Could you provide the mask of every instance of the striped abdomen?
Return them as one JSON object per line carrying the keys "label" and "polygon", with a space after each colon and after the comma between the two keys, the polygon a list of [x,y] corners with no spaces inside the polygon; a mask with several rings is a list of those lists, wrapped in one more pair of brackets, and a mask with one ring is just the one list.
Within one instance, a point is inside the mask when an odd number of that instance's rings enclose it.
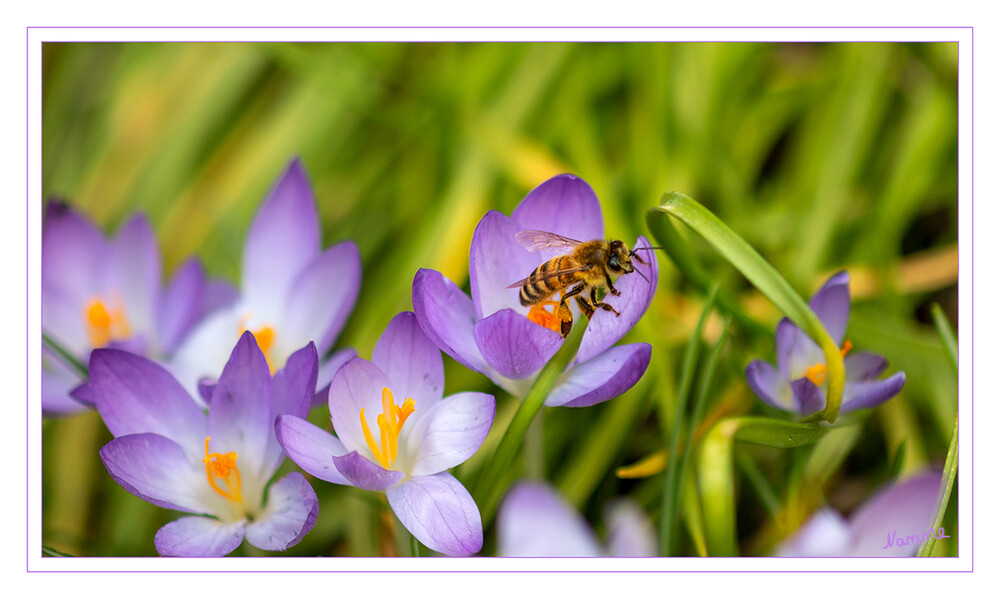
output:
{"label": "striped abdomen", "polygon": [[572,257],[567,255],[554,258],[543,263],[534,270],[520,289],[520,303],[524,306],[530,306],[546,299],[555,293],[568,287],[581,279],[578,262]]}

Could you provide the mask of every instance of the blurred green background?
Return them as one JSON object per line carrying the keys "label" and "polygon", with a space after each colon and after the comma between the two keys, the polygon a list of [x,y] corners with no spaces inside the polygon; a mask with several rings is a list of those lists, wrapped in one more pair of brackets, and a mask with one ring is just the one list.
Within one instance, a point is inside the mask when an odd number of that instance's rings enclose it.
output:
{"label": "blurred green background", "polygon": [[[168,275],[191,252],[200,256],[211,275],[237,281],[244,233],[257,206],[292,156],[302,156],[318,200],[326,245],[352,238],[362,251],[362,294],[337,347],[353,346],[366,358],[394,313],[410,309],[410,286],[417,267],[435,268],[467,289],[469,244],[476,222],[491,207],[508,214],[530,189],[556,173],[575,172],[594,188],[603,205],[607,235],[630,240],[646,231],[644,214],[666,191],[677,190],[705,204],[769,259],[805,298],[834,270],[849,268],[855,297],[848,334],[855,347],[887,355],[891,371],[907,371],[905,390],[841,439],[830,469],[807,492],[789,492],[813,451],[737,446],[738,529],[741,555],[765,555],[816,506],[826,502],[847,513],[896,472],[910,473],[943,462],[957,407],[957,382],[929,319],[928,305],[937,301],[957,325],[957,43],[417,43],[234,44],[230,43],[46,43],[43,48],[43,194],[68,200],[110,232],[133,210],[146,211],[158,233]],[[631,495],[656,522],[663,478],[621,479],[614,472],[662,448],[671,423],[680,358],[704,301],[661,255],[661,286],[649,313],[625,340],[651,342],[654,356],[645,378],[624,396],[592,408],[543,410],[544,443],[529,460],[531,472],[545,474],[602,532],[602,509],[615,496]],[[154,555],[154,530],[178,516],[134,498],[109,479],[96,452],[110,437],[95,412],[43,424],[43,543],[73,555]],[[319,522],[290,555],[385,555],[409,547],[377,495],[315,482],[321,500]],[[742,377],[752,358],[773,359],[773,338],[733,328],[709,400],[708,417],[763,410]],[[499,418],[483,451],[455,473],[469,480],[516,407],[513,399],[446,357],[447,393],[473,389],[497,393]],[[726,264],[689,235],[705,266],[769,329],[781,316]],[[956,554],[955,501],[944,524],[951,537],[934,554]],[[690,530],[680,543],[686,556],[700,554]],[[719,337],[720,319],[706,327],[705,344]],[[312,420],[329,428],[324,410],[313,410]],[[486,554],[492,551],[493,530],[487,527]],[[245,545],[235,555],[257,555]]]}

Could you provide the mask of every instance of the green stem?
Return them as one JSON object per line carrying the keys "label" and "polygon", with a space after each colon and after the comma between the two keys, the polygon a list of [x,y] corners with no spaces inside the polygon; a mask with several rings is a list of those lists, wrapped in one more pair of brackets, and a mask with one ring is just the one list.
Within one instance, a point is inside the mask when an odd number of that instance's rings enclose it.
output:
{"label": "green stem", "polygon": [[[931,528],[936,530],[940,527],[947,509],[957,474],[958,465],[957,456],[958,420],[957,415],[945,462],[937,502],[937,510]],[[930,557],[935,543],[934,534],[930,536],[918,550],[917,557]]]}
{"label": "green stem", "polygon": [[55,340],[43,331],[42,335],[43,347],[57,356],[67,365],[77,372],[84,379],[88,378],[88,370],[87,366]]}
{"label": "green stem", "polygon": [[828,386],[826,407],[821,414],[822,418],[832,423],[838,417],[845,381],[843,358],[838,347],[816,315],[785,279],[752,247],[709,210],[691,198],[676,192],[671,192],[664,195],[660,206],[650,209],[647,213],[647,221],[655,224],[656,220],[671,217],[679,219],[705,239],[770,300],[794,323],[819,345],[826,357]]}
{"label": "green stem", "polygon": [[931,304],[931,312],[934,323],[945,351],[953,367],[956,374],[958,374],[958,356],[957,341],[949,323],[941,307],[938,303]]}

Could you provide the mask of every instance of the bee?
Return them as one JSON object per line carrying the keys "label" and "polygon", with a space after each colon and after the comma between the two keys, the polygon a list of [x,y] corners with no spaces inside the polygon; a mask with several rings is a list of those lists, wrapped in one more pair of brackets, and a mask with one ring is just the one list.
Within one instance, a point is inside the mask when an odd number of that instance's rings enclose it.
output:
{"label": "bee", "polygon": [[[662,248],[638,248],[630,251],[626,243],[619,240],[597,240],[582,242],[544,231],[527,230],[518,232],[515,239],[528,251],[565,249],[569,252],[546,261],[540,265],[527,277],[508,286],[512,288],[520,287],[520,304],[530,308],[528,318],[534,322],[555,330],[556,326],[564,338],[572,328],[572,313],[567,303],[570,298],[574,298],[582,312],[590,319],[598,308],[621,316],[614,307],[598,298],[598,290],[604,286],[614,297],[622,294],[614,286],[612,277],[637,272],[648,281],[647,277],[633,265],[633,258],[641,264],[647,263],[636,255],[636,251]],[[560,300],[549,299],[561,292]],[[551,306],[553,310],[549,313],[545,308]]]}

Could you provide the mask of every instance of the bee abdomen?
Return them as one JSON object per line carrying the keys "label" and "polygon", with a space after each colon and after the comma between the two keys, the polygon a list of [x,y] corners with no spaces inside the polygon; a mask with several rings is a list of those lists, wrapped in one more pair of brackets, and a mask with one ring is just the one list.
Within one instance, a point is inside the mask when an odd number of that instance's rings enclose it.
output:
{"label": "bee abdomen", "polygon": [[567,257],[561,256],[542,263],[529,275],[529,281],[520,288],[520,301],[523,306],[530,306],[543,300],[576,281],[571,274],[554,275],[548,274],[557,271],[566,269],[563,264]]}

